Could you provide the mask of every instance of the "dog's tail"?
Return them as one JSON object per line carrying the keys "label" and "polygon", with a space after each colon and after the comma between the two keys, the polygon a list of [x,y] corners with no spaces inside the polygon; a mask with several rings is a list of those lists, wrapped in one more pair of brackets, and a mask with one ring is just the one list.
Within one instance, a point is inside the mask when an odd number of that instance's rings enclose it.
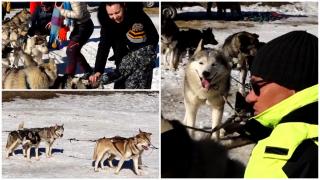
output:
{"label": "dog's tail", "polygon": [[24,127],[24,122],[23,121],[19,124],[18,129],[18,130],[22,130]]}
{"label": "dog's tail", "polygon": [[97,158],[97,149],[99,141],[97,141],[95,145],[93,157],[93,160],[96,160]]}
{"label": "dog's tail", "polygon": [[8,150],[10,148],[11,144],[10,142],[13,142],[13,140],[14,142],[13,137],[11,133],[9,133],[6,146],[6,150]]}

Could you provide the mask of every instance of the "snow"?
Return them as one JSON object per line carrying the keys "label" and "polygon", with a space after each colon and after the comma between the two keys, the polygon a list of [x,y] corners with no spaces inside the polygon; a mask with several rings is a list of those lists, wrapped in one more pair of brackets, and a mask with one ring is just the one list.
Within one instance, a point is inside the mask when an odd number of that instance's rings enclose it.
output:
{"label": "snow", "polygon": [[[190,24],[200,25],[192,28],[203,28],[212,27],[216,40],[220,43],[213,48],[220,48],[228,36],[241,31],[247,31],[251,33],[258,33],[260,41],[267,42],[290,31],[299,30],[304,30],[318,37],[318,2],[299,2],[292,5],[283,5],[278,8],[266,6],[258,6],[258,3],[248,6],[241,6],[242,11],[266,12],[271,11],[277,12],[281,14],[290,15],[287,19],[283,19],[275,21],[266,22],[240,21],[213,21],[205,19],[206,20],[182,20],[178,18],[177,17],[176,22],[184,27]],[[183,98],[183,89],[184,71],[185,65],[180,64],[177,71],[172,71],[162,68],[161,73],[162,80],[161,83],[161,112],[166,119],[175,119],[183,121],[185,112]],[[206,106],[202,106],[199,110],[197,117],[196,127],[203,128],[211,127],[211,110]],[[249,145],[243,147],[234,149],[229,152],[231,157],[239,160],[246,165],[253,145]],[[205,8],[198,6],[191,7],[185,7],[178,11],[178,16],[179,18],[179,13],[200,12],[206,12]],[[235,94],[238,89],[237,84],[234,80],[231,80],[231,87],[229,100],[231,104],[234,104],[235,98]],[[229,106],[225,105],[223,116],[223,121],[234,114]],[[231,76],[238,79],[240,71],[232,70]],[[212,12],[216,12],[216,8],[213,8]]]}
{"label": "snow", "polygon": [[[2,177],[5,178],[62,178],[74,178],[119,177],[123,178],[128,177],[140,178],[132,171],[132,161],[126,161],[118,176],[114,174],[114,169],[108,169],[105,171],[94,172],[92,156],[95,143],[83,141],[73,141],[71,142],[67,139],[74,138],[84,140],[93,140],[104,137],[112,137],[116,136],[131,137],[137,134],[140,130],[152,133],[151,141],[154,146],[159,147],[159,98],[157,92],[149,93],[102,92],[101,95],[78,95],[75,91],[72,95],[60,94],[58,98],[44,100],[34,99],[25,99],[15,98],[14,101],[2,103],[2,130],[5,131],[17,130],[18,124],[24,121],[24,127],[42,127],[51,126],[56,124],[64,124],[64,135],[62,139],[56,139],[53,145],[53,157],[47,159],[44,152],[45,142],[40,144],[41,155],[39,161],[36,161],[34,157],[29,161],[24,158],[21,152],[21,146],[16,149],[20,151],[15,157],[5,158],[5,148],[8,132],[2,132]],[[145,168],[142,178],[154,178],[159,176],[159,150],[154,150],[150,149],[142,154],[142,161]]]}

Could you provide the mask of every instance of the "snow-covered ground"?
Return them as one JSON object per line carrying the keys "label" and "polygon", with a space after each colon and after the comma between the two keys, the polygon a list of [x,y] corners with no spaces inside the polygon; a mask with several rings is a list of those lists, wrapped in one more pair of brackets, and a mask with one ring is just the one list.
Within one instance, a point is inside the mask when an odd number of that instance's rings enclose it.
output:
{"label": "snow-covered ground", "polygon": [[94,178],[103,178],[118,177],[122,178],[131,177],[155,178],[159,177],[159,150],[154,150],[150,149],[142,154],[142,161],[145,166],[143,176],[137,176],[132,169],[132,161],[126,161],[118,176],[114,174],[114,169],[107,169],[107,171],[94,172],[92,156],[95,143],[82,141],[71,141],[66,139],[74,138],[82,140],[93,140],[104,137],[112,137],[117,135],[125,137],[131,137],[137,134],[140,130],[152,133],[151,141],[154,146],[159,147],[159,93],[155,92],[151,93],[137,92],[139,93],[106,92],[99,95],[79,95],[75,92],[73,95],[59,94],[59,97],[45,100],[33,99],[24,99],[16,98],[12,101],[2,103],[2,131],[10,131],[18,129],[18,124],[24,121],[24,127],[40,127],[51,126],[55,124],[64,124],[65,131],[62,139],[57,139],[53,146],[53,158],[46,158],[44,152],[45,142],[40,144],[41,155],[39,162],[33,157],[30,162],[25,159],[21,153],[21,147],[17,148],[19,154],[9,159],[5,158],[5,149],[8,133],[2,132],[2,177],[5,178]]}
{"label": "snow-covered ground", "polygon": [[[179,19],[179,14],[182,13],[186,14],[190,12],[206,12],[204,8],[199,6],[185,7],[180,11],[178,11],[178,15],[176,21],[177,24],[184,27],[197,28],[201,29],[209,27],[213,28],[213,32],[216,39],[219,43],[215,48],[221,47],[228,36],[241,31],[247,31],[253,33],[258,33],[260,41],[267,42],[279,36],[291,31],[298,30],[304,30],[318,37],[318,2],[299,2],[292,5],[285,5],[278,7],[258,6],[258,3],[248,6],[241,6],[242,12],[276,12],[280,14],[288,15],[288,18],[269,22],[237,21],[217,21],[204,19],[196,20],[189,19],[185,20]],[[161,112],[165,118],[183,120],[185,110],[183,100],[183,92],[184,66],[180,64],[177,71],[171,71],[164,68],[161,69]],[[211,127],[211,113],[208,107],[204,106],[199,109],[196,126],[202,128],[207,127]],[[254,146],[251,145],[235,149],[230,152],[231,157],[241,160],[242,162],[246,164],[252,148]],[[234,80],[230,80],[232,85],[230,93],[233,95],[228,98],[233,105],[234,103],[235,93],[237,89],[237,84]],[[233,114],[233,113],[229,106],[225,105],[225,110],[223,116],[223,120],[225,120]],[[231,73],[232,77],[238,79],[239,75],[239,71],[233,70]],[[211,10],[216,13],[216,7]],[[195,25],[192,27],[189,25]]]}

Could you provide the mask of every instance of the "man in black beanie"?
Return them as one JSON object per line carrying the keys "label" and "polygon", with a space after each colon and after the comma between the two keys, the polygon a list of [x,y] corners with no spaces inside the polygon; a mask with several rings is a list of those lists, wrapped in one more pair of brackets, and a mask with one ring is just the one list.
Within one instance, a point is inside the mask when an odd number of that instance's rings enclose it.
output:
{"label": "man in black beanie", "polygon": [[279,37],[271,41],[259,50],[253,62],[252,68],[251,87],[252,87],[245,100],[253,106],[255,116],[249,120],[244,129],[243,133],[258,143],[253,150],[245,172],[245,178],[318,178],[318,68],[318,38],[315,36],[304,31],[293,31]]}

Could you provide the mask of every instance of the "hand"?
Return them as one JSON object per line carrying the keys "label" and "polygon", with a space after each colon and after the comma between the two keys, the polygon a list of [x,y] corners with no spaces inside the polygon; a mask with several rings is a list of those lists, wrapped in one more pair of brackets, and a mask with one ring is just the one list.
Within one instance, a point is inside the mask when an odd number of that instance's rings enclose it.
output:
{"label": "hand", "polygon": [[51,22],[50,22],[44,27],[47,29],[51,29]]}
{"label": "hand", "polygon": [[101,74],[100,72],[96,72],[95,74],[90,76],[89,79],[90,82],[92,83],[96,83],[99,78],[100,78]]}

